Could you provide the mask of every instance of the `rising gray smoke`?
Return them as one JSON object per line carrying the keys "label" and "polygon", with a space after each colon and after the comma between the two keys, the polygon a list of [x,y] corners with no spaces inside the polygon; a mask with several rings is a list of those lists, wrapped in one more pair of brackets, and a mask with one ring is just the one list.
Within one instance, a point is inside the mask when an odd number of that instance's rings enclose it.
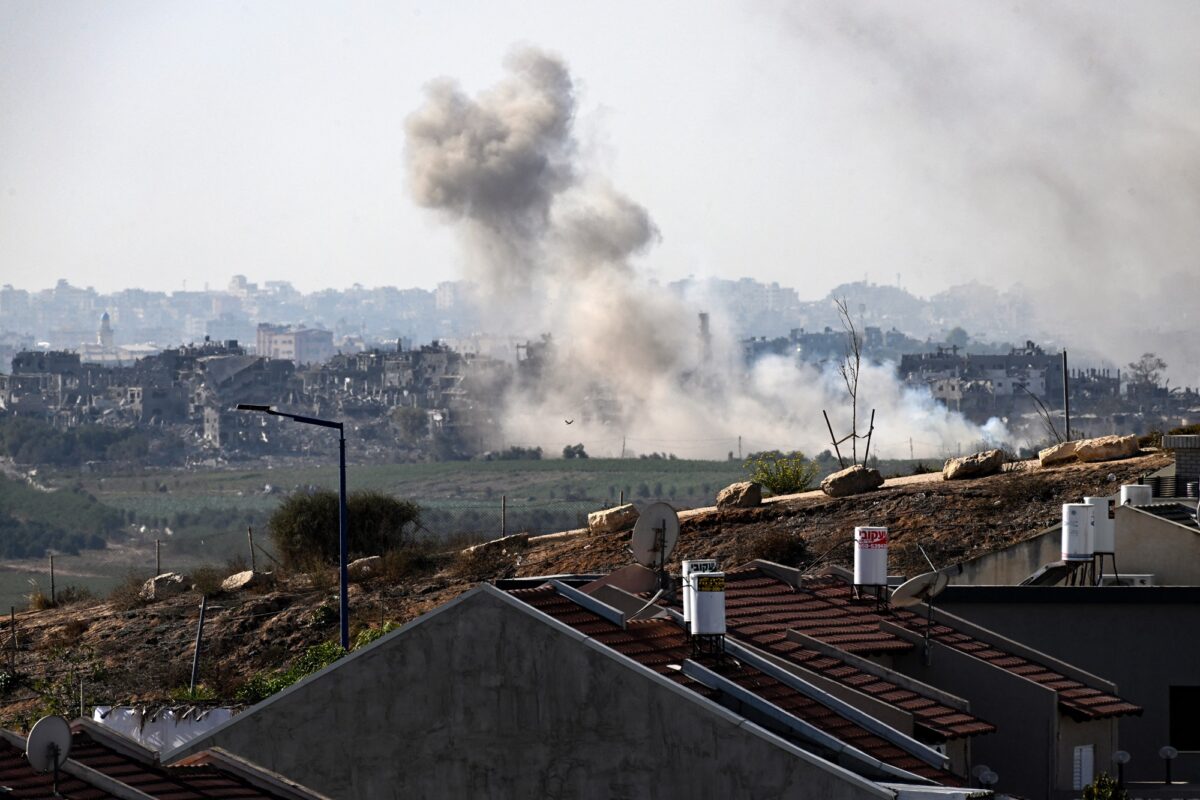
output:
{"label": "rising gray smoke", "polygon": [[830,134],[855,133],[841,158],[862,167],[846,179],[868,189],[876,214],[838,224],[851,262],[886,246],[894,252],[894,269],[945,285],[978,279],[1003,289],[1018,281],[1028,289],[1037,326],[1071,348],[1084,348],[1122,365],[1147,349],[1166,356],[1176,383],[1200,383],[1200,340],[1193,334],[1200,235],[1200,83],[1193,78],[1200,70],[1200,4],[1171,0],[1138,6],[1106,0],[1085,3],[995,0],[970,3],[942,0],[919,3],[826,0],[768,1],[797,75],[820,76],[797,94],[819,96],[824,113],[812,123]]}
{"label": "rising gray smoke", "polygon": [[[747,449],[823,449],[826,438],[821,410],[826,407],[843,427],[848,416],[835,378],[781,358],[762,361],[749,375],[741,372],[737,341],[717,313],[712,341],[706,349],[697,333],[696,309],[643,280],[630,262],[660,236],[647,211],[585,168],[572,135],[575,101],[570,73],[557,57],[527,48],[509,58],[507,79],[473,98],[443,79],[429,87],[427,103],[408,120],[408,162],[412,191],[417,202],[446,216],[463,233],[474,279],[482,286],[481,299],[509,331],[552,331],[555,343],[537,385],[517,389],[505,400],[504,435],[508,442],[542,445],[552,453],[567,443],[582,441],[593,454],[616,454],[626,442],[641,452],[667,450],[694,457],[723,457],[742,438]],[[902,389],[887,369],[866,368],[863,378],[864,407],[878,408],[880,434],[875,453],[907,453],[909,436],[924,453],[984,439],[985,432],[936,406],[928,397]]]}

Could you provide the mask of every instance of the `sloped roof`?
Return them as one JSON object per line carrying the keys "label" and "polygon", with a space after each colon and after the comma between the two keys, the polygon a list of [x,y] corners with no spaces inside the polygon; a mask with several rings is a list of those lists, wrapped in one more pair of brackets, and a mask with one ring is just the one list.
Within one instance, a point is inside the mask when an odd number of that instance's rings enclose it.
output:
{"label": "sloped roof", "polygon": [[[25,758],[24,749],[13,744],[6,736],[0,739],[0,786],[8,788],[3,797],[18,800],[42,800],[53,797],[54,778],[48,774],[40,774],[33,769]],[[58,782],[59,795],[77,800],[107,800],[116,796],[93,786],[65,772],[60,772]]]}
{"label": "sloped roof", "polygon": [[1183,526],[1195,529],[1200,529],[1200,525],[1194,515],[1196,509],[1181,502],[1166,502],[1147,505],[1138,505],[1133,507],[1138,510]]}
{"label": "sloped roof", "polygon": [[624,628],[577,604],[548,585],[530,589],[512,589],[509,593],[547,615],[667,678],[712,700],[721,693],[689,678],[678,668],[686,659],[697,661],[726,679],[839,740],[893,767],[951,786],[961,785],[961,779],[949,772],[932,766],[875,733],[765,673],[734,660],[694,655],[686,633],[673,621],[661,619],[630,620]]}
{"label": "sloped roof", "polygon": [[[905,609],[881,608],[873,598],[856,598],[848,581],[834,574],[803,579],[796,587],[758,568],[726,572],[726,615],[730,632],[768,650],[781,646],[789,629],[799,630],[818,640],[852,652],[873,653],[906,650],[915,645],[880,628],[885,620],[924,636],[926,625],[925,617]],[[1060,706],[1079,718],[1094,719],[1142,713],[1141,707],[1061,673],[1052,668],[944,624],[938,623],[929,631],[932,639],[1056,691]],[[882,698],[887,688],[864,680],[861,688]],[[959,723],[969,725],[969,721],[942,716],[941,726],[952,729]],[[927,709],[922,725],[938,724],[938,712]]]}
{"label": "sloped roof", "polygon": [[792,629],[852,653],[866,653],[906,651],[913,647],[911,642],[880,630],[878,623],[863,610],[851,609],[852,613],[844,613],[819,597],[814,597],[758,570],[727,573],[726,617],[729,634],[753,643],[757,646],[913,715],[915,724],[937,737],[949,739],[995,732],[995,726],[969,713],[950,707],[935,699],[861,669],[834,655],[819,652],[787,637],[787,630]]}
{"label": "sloped roof", "polygon": [[[198,756],[186,764],[163,765],[159,762],[157,754],[118,734],[88,721],[79,720],[72,725],[71,759],[136,790],[161,800],[207,800],[211,798],[235,798],[247,800],[295,800],[320,796],[281,781],[277,776],[244,762],[244,768],[237,770],[222,768],[221,759],[206,759]],[[247,779],[246,774],[254,775],[254,779]]]}

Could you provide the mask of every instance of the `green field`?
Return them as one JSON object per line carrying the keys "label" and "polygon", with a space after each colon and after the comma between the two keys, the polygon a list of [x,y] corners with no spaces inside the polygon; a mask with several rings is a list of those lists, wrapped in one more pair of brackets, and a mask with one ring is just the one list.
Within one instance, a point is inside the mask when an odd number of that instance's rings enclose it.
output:
{"label": "green field", "polygon": [[[104,550],[84,550],[77,556],[58,556],[58,586],[84,586],[101,594],[131,572],[148,576],[154,571],[155,540],[161,540],[163,569],[188,569],[202,563],[218,564],[247,555],[246,526],[253,526],[256,542],[270,549],[266,520],[288,493],[313,487],[337,490],[337,467],[258,466],[244,469],[153,469],[118,475],[65,472],[42,474],[43,480],[60,490],[50,493],[12,490],[3,495],[16,510],[49,520],[68,530],[94,529],[96,519],[123,521],[118,530],[107,533],[111,545]],[[663,500],[679,508],[711,505],[720,488],[747,477],[740,462],[655,459],[551,459],[348,466],[348,490],[377,490],[421,505],[426,535],[487,538],[518,531],[544,533],[581,526],[590,511],[616,504],[620,500],[643,502]],[[44,558],[33,561],[12,561],[0,573],[0,605],[23,606],[33,578],[44,592],[49,590]],[[910,462],[885,462],[878,465],[885,475],[911,472]]]}

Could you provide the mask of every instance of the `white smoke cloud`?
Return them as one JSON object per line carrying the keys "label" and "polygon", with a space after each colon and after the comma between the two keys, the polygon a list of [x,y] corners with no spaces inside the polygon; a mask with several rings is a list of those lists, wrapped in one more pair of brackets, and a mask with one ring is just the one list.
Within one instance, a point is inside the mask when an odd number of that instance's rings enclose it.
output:
{"label": "white smoke cloud", "polygon": [[[581,441],[593,455],[616,455],[623,447],[641,452],[668,451],[684,457],[722,457],[735,449],[800,449],[811,454],[829,446],[822,410],[827,409],[841,432],[849,430],[848,404],[837,376],[781,357],[764,359],[748,371],[742,369],[739,348],[715,297],[705,305],[714,312],[711,340],[701,341],[697,317],[699,308],[649,283],[630,261],[660,238],[649,212],[586,168],[574,138],[575,96],[569,71],[557,56],[525,48],[511,55],[505,80],[473,98],[445,79],[430,86],[426,103],[409,117],[407,153],[411,191],[419,204],[442,213],[462,233],[473,277],[495,324],[514,332],[552,331],[553,343],[536,386],[519,386],[505,398],[504,437],[508,442],[537,444],[554,453],[565,444]],[[882,457],[908,455],[911,438],[914,453],[927,455],[967,447],[987,438],[983,430],[897,383],[891,366],[863,366],[860,389],[859,430],[865,434],[871,408],[877,411],[873,452]]]}

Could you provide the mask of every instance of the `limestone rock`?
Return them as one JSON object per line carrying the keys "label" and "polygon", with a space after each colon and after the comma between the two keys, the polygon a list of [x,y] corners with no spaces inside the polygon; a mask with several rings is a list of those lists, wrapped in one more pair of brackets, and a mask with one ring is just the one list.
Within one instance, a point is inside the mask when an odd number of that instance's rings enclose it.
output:
{"label": "limestone rock", "polygon": [[1135,456],[1139,453],[1138,437],[1134,435],[1122,436],[1116,434],[1080,441],[1076,451],[1077,460],[1084,462],[1094,462],[1124,459]]}
{"label": "limestone rock", "polygon": [[1002,469],[1004,462],[1004,453],[998,449],[993,449],[958,458],[952,458],[946,461],[943,468],[943,480],[969,479],[987,476],[997,473]]}
{"label": "limestone rock", "polygon": [[263,573],[246,570],[227,577],[221,584],[221,591],[226,592],[235,592],[257,588],[268,585],[273,582],[273,574]]}
{"label": "limestone rock", "polygon": [[639,512],[633,504],[624,505],[589,513],[588,518],[588,529],[594,533],[612,533],[630,527],[638,520]]}
{"label": "limestone rock", "polygon": [[1049,467],[1074,461],[1076,457],[1076,452],[1079,442],[1073,441],[1069,442],[1063,442],[1039,451],[1039,462],[1041,467]]}
{"label": "limestone rock", "polygon": [[347,566],[348,578],[351,580],[360,580],[371,576],[379,572],[382,566],[382,556],[370,556],[351,561]]}
{"label": "limestone rock", "polygon": [[878,470],[864,467],[860,465],[853,466],[827,476],[821,483],[821,488],[829,497],[842,497],[857,494],[875,489],[883,485],[884,479]]}
{"label": "limestone rock", "polygon": [[742,508],[759,506],[762,501],[762,486],[755,482],[746,481],[732,484],[719,492],[716,498],[716,508]]}
{"label": "limestone rock", "polygon": [[139,593],[140,598],[147,601],[163,599],[177,595],[189,588],[190,580],[184,575],[172,572],[168,572],[154,577],[146,581]]}
{"label": "limestone rock", "polygon": [[482,551],[494,551],[506,552],[510,550],[523,549],[528,546],[529,533],[518,533],[502,537],[465,548],[462,553],[471,554]]}

